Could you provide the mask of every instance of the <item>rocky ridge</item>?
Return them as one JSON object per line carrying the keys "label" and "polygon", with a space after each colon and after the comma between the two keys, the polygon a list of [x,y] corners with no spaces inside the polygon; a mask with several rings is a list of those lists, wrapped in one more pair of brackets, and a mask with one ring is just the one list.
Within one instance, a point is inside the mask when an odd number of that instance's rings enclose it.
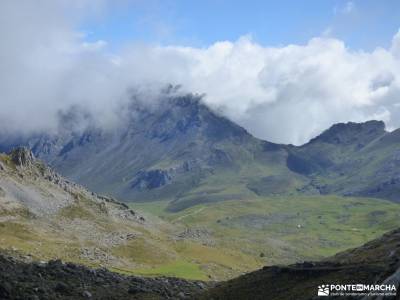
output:
{"label": "rocky ridge", "polygon": [[[39,184],[42,179],[54,185],[69,194],[69,197],[54,197],[54,200],[62,199],[55,211],[50,211],[46,210],[46,205],[51,204],[46,202],[39,206],[43,208],[42,214],[53,213],[66,206],[71,204],[73,200],[81,196],[89,198],[93,201],[96,201],[104,211],[112,215],[136,221],[145,222],[144,217],[131,210],[126,204],[119,202],[111,197],[100,195],[89,190],[65,178],[43,163],[35,158],[31,150],[25,147],[19,147],[9,152],[9,162],[13,162],[7,168],[5,163],[1,163],[1,171],[5,172],[9,175],[16,174],[18,178],[28,181],[34,184]],[[32,206],[32,213],[34,213],[35,207],[29,203],[30,196],[28,195],[16,199],[28,206]],[[6,190],[14,184],[6,184],[6,176],[2,176],[4,188],[1,190]],[[17,179],[14,183],[15,185],[18,181]]]}

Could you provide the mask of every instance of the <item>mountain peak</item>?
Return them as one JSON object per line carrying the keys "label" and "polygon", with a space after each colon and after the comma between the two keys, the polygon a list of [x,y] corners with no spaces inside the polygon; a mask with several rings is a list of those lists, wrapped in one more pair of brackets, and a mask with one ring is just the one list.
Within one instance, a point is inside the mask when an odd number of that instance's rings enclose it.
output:
{"label": "mountain peak", "polygon": [[331,144],[335,144],[348,145],[353,144],[364,145],[381,136],[386,133],[385,128],[385,124],[383,121],[371,120],[361,123],[350,122],[344,123],[339,123],[335,124],[318,136],[311,140],[309,143],[322,142]]}
{"label": "mountain peak", "polygon": [[194,107],[198,107],[201,103],[201,96],[199,95],[192,94],[188,94],[186,95],[171,97],[168,98],[168,99],[171,105],[175,105],[181,107],[187,107],[191,106]]}
{"label": "mountain peak", "polygon": [[181,135],[185,135],[187,139],[189,135],[201,135],[206,138],[215,141],[226,139],[238,138],[242,138],[249,135],[246,130],[215,111],[202,101],[202,95],[192,94],[168,96],[154,109],[150,116],[147,111],[144,112],[147,119],[141,118],[140,122],[148,124],[147,128],[150,128],[151,136],[166,140]]}

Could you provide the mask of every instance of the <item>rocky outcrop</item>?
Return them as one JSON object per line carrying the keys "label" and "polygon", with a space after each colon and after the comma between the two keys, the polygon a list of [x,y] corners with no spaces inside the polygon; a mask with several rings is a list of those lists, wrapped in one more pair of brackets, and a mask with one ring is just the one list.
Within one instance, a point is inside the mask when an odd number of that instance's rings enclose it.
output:
{"label": "rocky outcrop", "polygon": [[126,219],[141,223],[145,222],[145,218],[132,210],[125,204],[117,201],[113,198],[96,194],[62,176],[41,161],[35,158],[31,151],[27,148],[21,147],[11,150],[8,156],[3,156],[4,161],[8,162],[11,161],[17,168],[16,173],[14,168],[10,168],[8,164],[0,165],[1,169],[5,172],[3,177],[0,181],[2,188],[0,190],[1,194],[8,194],[11,198],[11,202],[17,202],[28,208],[30,212],[36,215],[42,215],[53,214],[65,207],[71,205],[81,198],[85,198],[97,205],[103,213],[115,218]]}
{"label": "rocky outcrop", "polygon": [[24,167],[31,166],[33,163],[35,159],[33,154],[28,148],[24,147],[20,147],[11,151],[9,155],[10,155],[11,161],[17,166]]}

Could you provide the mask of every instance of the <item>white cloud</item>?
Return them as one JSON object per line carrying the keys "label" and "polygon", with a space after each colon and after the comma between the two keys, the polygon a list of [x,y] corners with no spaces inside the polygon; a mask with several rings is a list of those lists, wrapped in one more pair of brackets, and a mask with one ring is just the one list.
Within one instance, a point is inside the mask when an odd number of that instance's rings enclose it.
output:
{"label": "white cloud", "polygon": [[394,36],[392,40],[392,43],[390,51],[394,55],[398,58],[400,58],[400,29]]}
{"label": "white cloud", "polygon": [[384,119],[390,128],[400,127],[400,34],[396,33],[390,49],[378,48],[371,52],[353,51],[347,48],[342,41],[324,36],[312,39],[306,45],[289,45],[281,47],[263,47],[246,35],[236,41],[221,41],[204,48],[174,46],[162,47],[136,44],[118,53],[109,53],[106,41],[88,43],[83,35],[75,30],[76,20],[69,15],[85,14],[88,9],[95,10],[106,4],[101,0],[96,8],[78,5],[72,9],[81,13],[67,13],[62,0],[57,6],[53,1],[30,2],[2,1],[0,5],[0,66],[0,128],[41,129],[54,126],[56,112],[73,104],[80,104],[89,109],[105,122],[112,121],[115,116],[110,113],[126,95],[126,91],[133,86],[155,86],[167,83],[182,84],[187,91],[206,93],[205,102],[218,109],[260,138],[287,143],[303,143],[334,123],[346,121],[364,121],[370,119]]}
{"label": "white cloud", "polygon": [[220,108],[231,118],[259,137],[279,142],[302,143],[336,122],[349,121],[363,121],[376,118],[383,119],[392,126],[398,126],[398,108],[394,106],[399,94],[400,62],[389,50],[377,49],[371,52],[352,52],[341,41],[330,38],[314,38],[305,45],[290,45],[278,48],[263,47],[254,42],[248,37],[244,37],[235,42],[218,42],[205,49],[182,47],[148,48],[135,53],[135,58],[127,60],[139,70],[147,69],[138,76],[150,80],[154,78],[183,84],[189,91],[207,92],[206,102],[212,106]]}

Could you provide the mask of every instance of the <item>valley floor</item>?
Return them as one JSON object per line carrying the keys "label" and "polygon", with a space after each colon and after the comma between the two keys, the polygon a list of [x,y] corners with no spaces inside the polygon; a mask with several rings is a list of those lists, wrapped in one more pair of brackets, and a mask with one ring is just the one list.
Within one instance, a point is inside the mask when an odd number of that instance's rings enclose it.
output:
{"label": "valley floor", "polygon": [[[260,268],[265,265],[288,264],[310,260],[319,260],[347,249],[359,246],[397,227],[400,214],[400,208],[398,204],[383,200],[375,199],[332,196],[287,196],[228,201],[198,205],[178,212],[170,212],[166,209],[168,202],[131,203],[133,209],[157,216],[179,229],[177,232],[180,255],[199,266],[199,271],[215,280],[227,279]],[[170,273],[178,272],[178,269]],[[153,274],[157,274],[156,269]]]}

